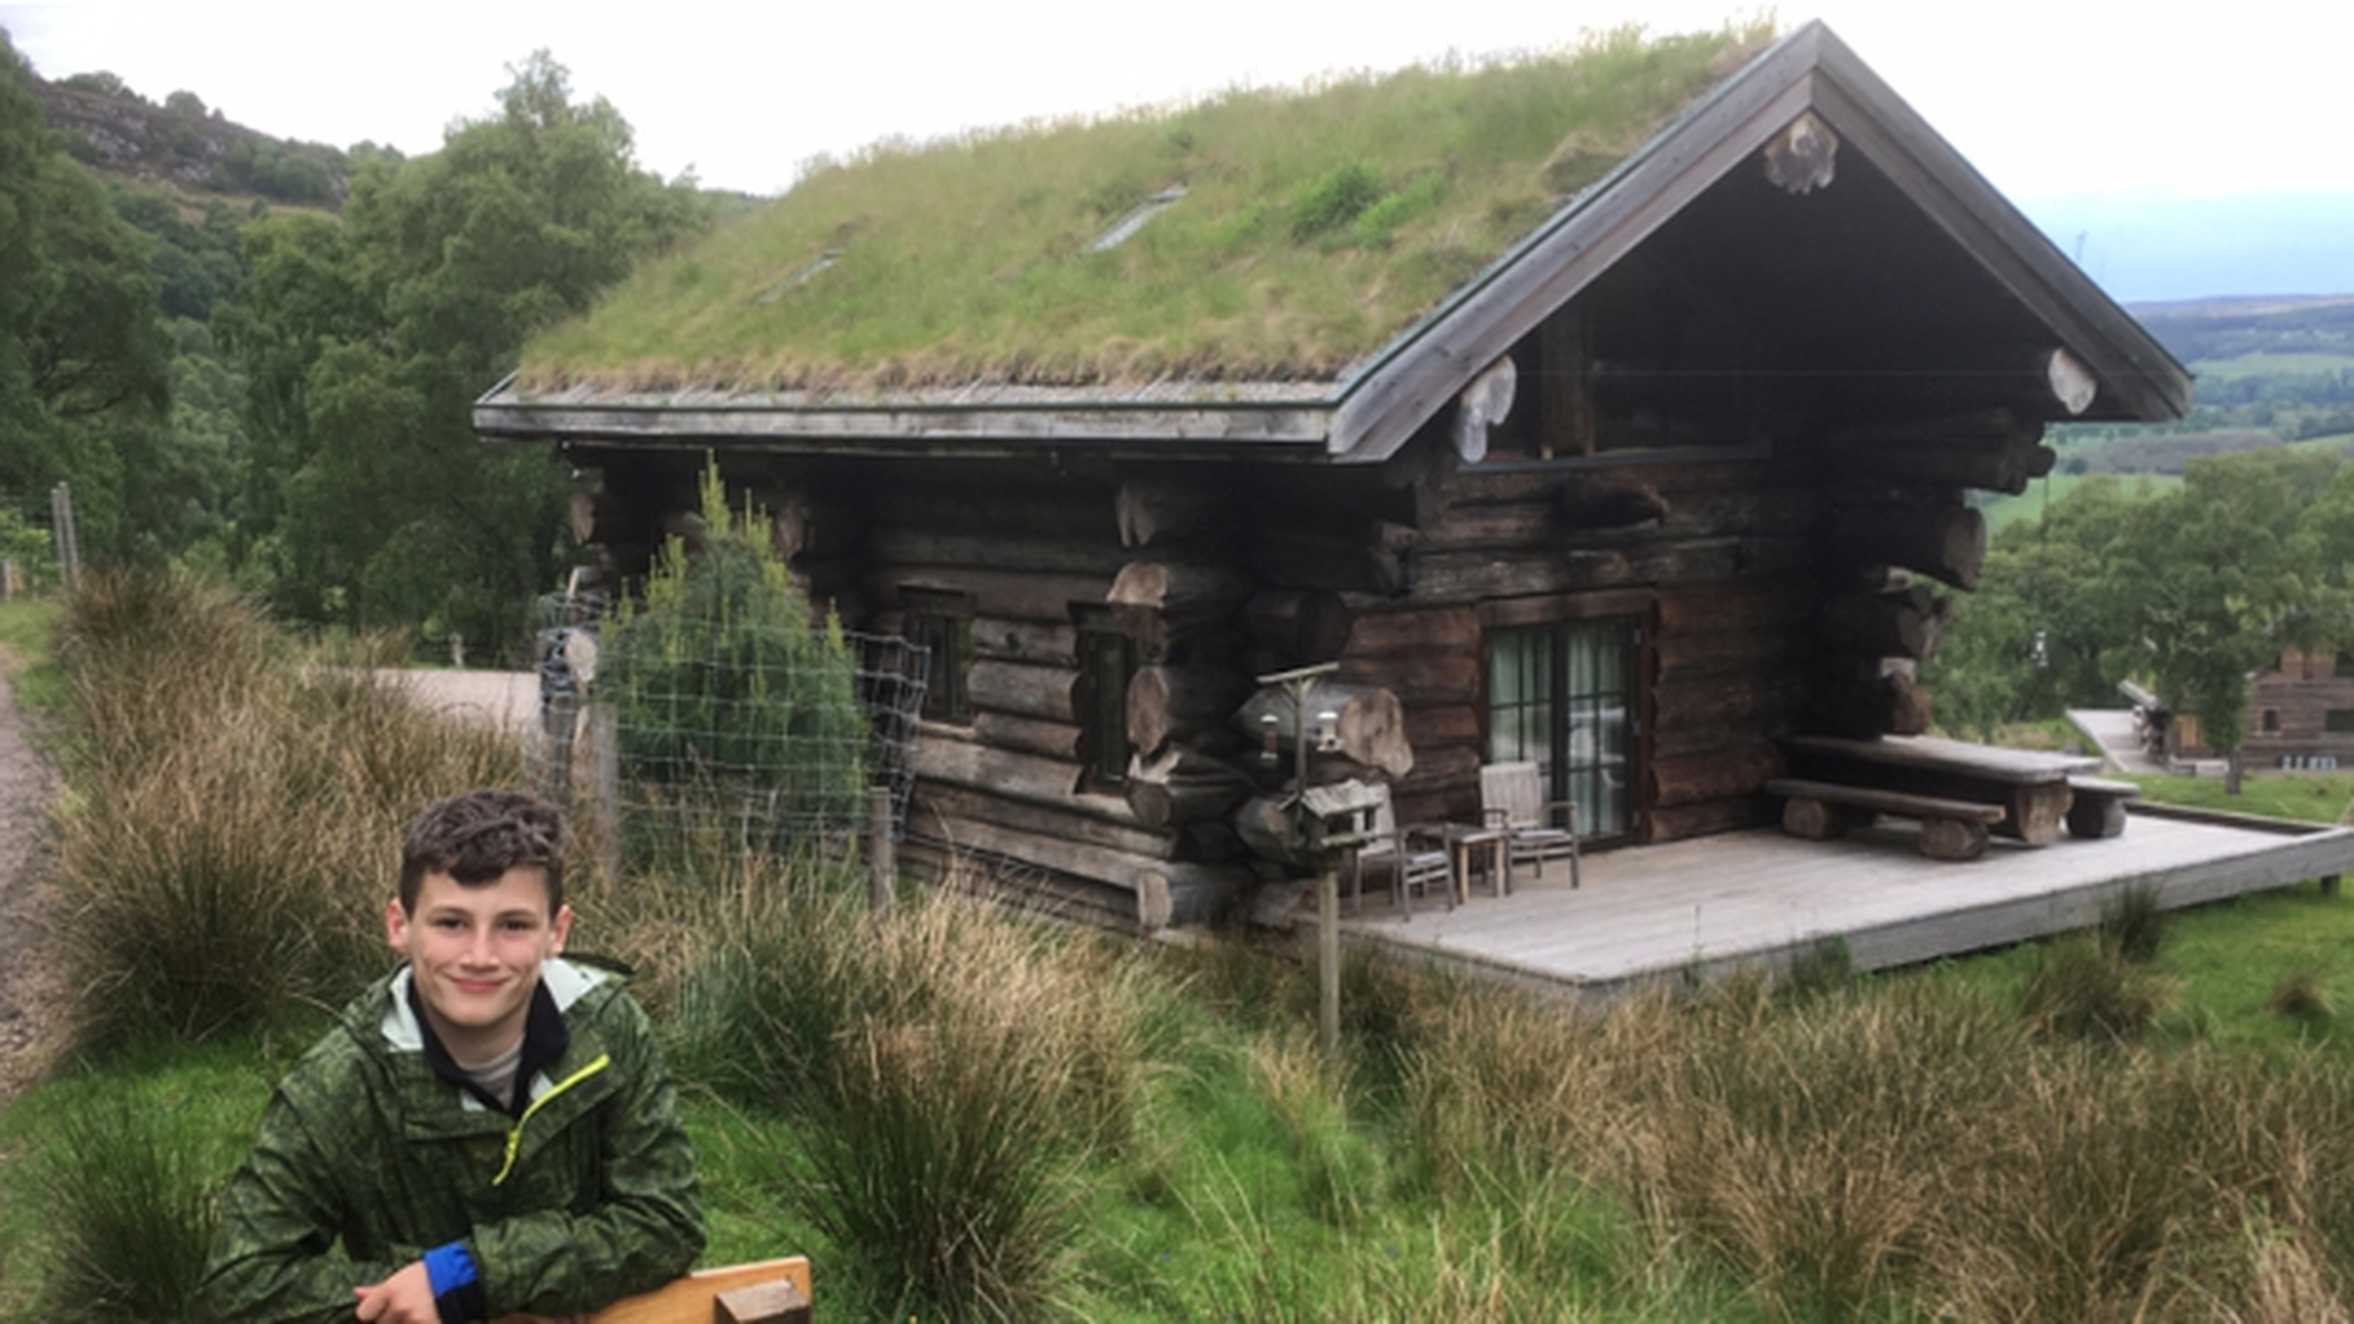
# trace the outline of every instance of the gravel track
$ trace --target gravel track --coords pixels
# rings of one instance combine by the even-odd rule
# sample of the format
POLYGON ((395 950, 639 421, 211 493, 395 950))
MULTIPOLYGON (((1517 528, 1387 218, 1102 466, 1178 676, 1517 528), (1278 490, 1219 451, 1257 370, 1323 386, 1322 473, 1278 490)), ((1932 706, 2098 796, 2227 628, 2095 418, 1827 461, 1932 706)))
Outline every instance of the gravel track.
POLYGON ((56 788, 52 770, 24 738, 24 722, 4 665, 0 665, 0 1103, 4 1103, 39 1074, 54 1051, 62 986, 56 971, 41 959, 47 954, 40 885, 49 861, 48 814, 56 788))

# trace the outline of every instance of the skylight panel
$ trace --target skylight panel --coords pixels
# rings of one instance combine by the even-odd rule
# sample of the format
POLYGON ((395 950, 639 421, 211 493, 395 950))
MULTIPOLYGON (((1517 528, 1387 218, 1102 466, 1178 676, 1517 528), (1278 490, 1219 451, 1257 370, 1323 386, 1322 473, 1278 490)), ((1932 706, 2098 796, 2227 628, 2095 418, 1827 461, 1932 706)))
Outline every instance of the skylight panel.
POLYGON ((814 277, 838 262, 842 255, 841 250, 825 250, 814 260, 756 296, 754 303, 761 305, 773 303, 787 293, 805 284, 814 277))
POLYGON ((1179 184, 1154 195, 1125 215, 1090 246, 1090 252, 1103 252, 1117 247, 1137 232, 1151 219, 1184 197, 1187 190, 1179 184))

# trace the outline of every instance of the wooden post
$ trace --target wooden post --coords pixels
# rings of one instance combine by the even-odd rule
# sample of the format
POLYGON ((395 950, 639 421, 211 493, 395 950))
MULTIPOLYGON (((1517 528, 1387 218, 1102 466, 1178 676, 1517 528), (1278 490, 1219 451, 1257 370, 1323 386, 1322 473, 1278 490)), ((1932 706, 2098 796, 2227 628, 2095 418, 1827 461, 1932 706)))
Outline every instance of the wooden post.
POLYGON ((572 765, 580 699, 576 689, 567 686, 543 695, 542 714, 545 760, 541 772, 541 794, 552 803, 569 809, 574 803, 572 765))
POLYGON ((896 874, 895 853, 892 832, 892 811, 891 794, 888 788, 878 787, 869 791, 869 846, 868 850, 870 909, 879 915, 891 907, 896 874))
POLYGON ((1319 1031, 1321 1047, 1327 1056, 1337 1058, 1339 1047, 1339 963, 1337 885, 1337 869, 1325 868, 1317 876, 1318 928, 1319 1031))
POLYGON ((600 829, 599 835, 601 863, 607 880, 619 879, 621 869, 621 851, 620 760, 617 710, 611 703, 591 703, 589 710, 589 724, 592 749, 595 810, 600 829))

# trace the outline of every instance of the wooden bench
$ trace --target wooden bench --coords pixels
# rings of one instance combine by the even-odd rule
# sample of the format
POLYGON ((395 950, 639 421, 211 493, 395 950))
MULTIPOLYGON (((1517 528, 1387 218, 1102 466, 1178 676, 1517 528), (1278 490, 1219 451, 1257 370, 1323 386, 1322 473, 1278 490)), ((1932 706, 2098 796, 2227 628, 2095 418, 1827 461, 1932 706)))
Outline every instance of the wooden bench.
POLYGON ((1964 861, 1979 858, 1987 849, 1990 827, 2003 820, 2007 811, 2002 806, 1865 787, 1798 779, 1776 779, 1765 784, 1766 792, 1786 798, 1781 822, 1786 833, 1812 840, 1826 840, 1839 836, 1854 827, 1868 826, 1875 814, 1885 814, 1917 820, 1922 825, 1917 847, 1923 855, 1939 860, 1964 861))
POLYGON ((2071 776, 2066 780, 2073 797, 2065 819, 2071 836, 2089 839, 2113 838, 2122 834, 2126 824, 2126 802, 2140 797, 2141 788, 2136 784, 2087 776, 2071 776))
POLYGON ((1887 736, 1869 740, 1797 735, 1782 740, 1794 774, 1846 784, 1867 782, 1896 792, 1998 805, 2006 811, 1993 830, 2037 847, 2058 839, 2072 799, 2068 778, 2098 770, 2099 758, 2000 748, 1940 738, 1887 736))
POLYGON ((807 1257, 794 1257, 713 1268, 686 1275, 650 1292, 622 1299, 588 1315, 552 1321, 536 1316, 510 1315, 496 1324, 808 1324, 812 1317, 811 1272, 807 1257))

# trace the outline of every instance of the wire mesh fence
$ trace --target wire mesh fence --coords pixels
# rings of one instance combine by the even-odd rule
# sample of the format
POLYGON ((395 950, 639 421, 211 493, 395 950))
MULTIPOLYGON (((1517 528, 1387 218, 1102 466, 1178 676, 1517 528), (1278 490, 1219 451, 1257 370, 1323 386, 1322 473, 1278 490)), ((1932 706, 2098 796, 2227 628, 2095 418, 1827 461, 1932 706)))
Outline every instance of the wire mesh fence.
POLYGON ((543 599, 536 632, 540 704, 528 762, 541 790, 572 805, 576 821, 640 864, 685 844, 779 851, 845 848, 871 827, 870 790, 887 790, 892 836, 904 825, 930 659, 929 650, 904 638, 856 633, 794 620, 634 615, 610 610, 590 594, 543 599))

